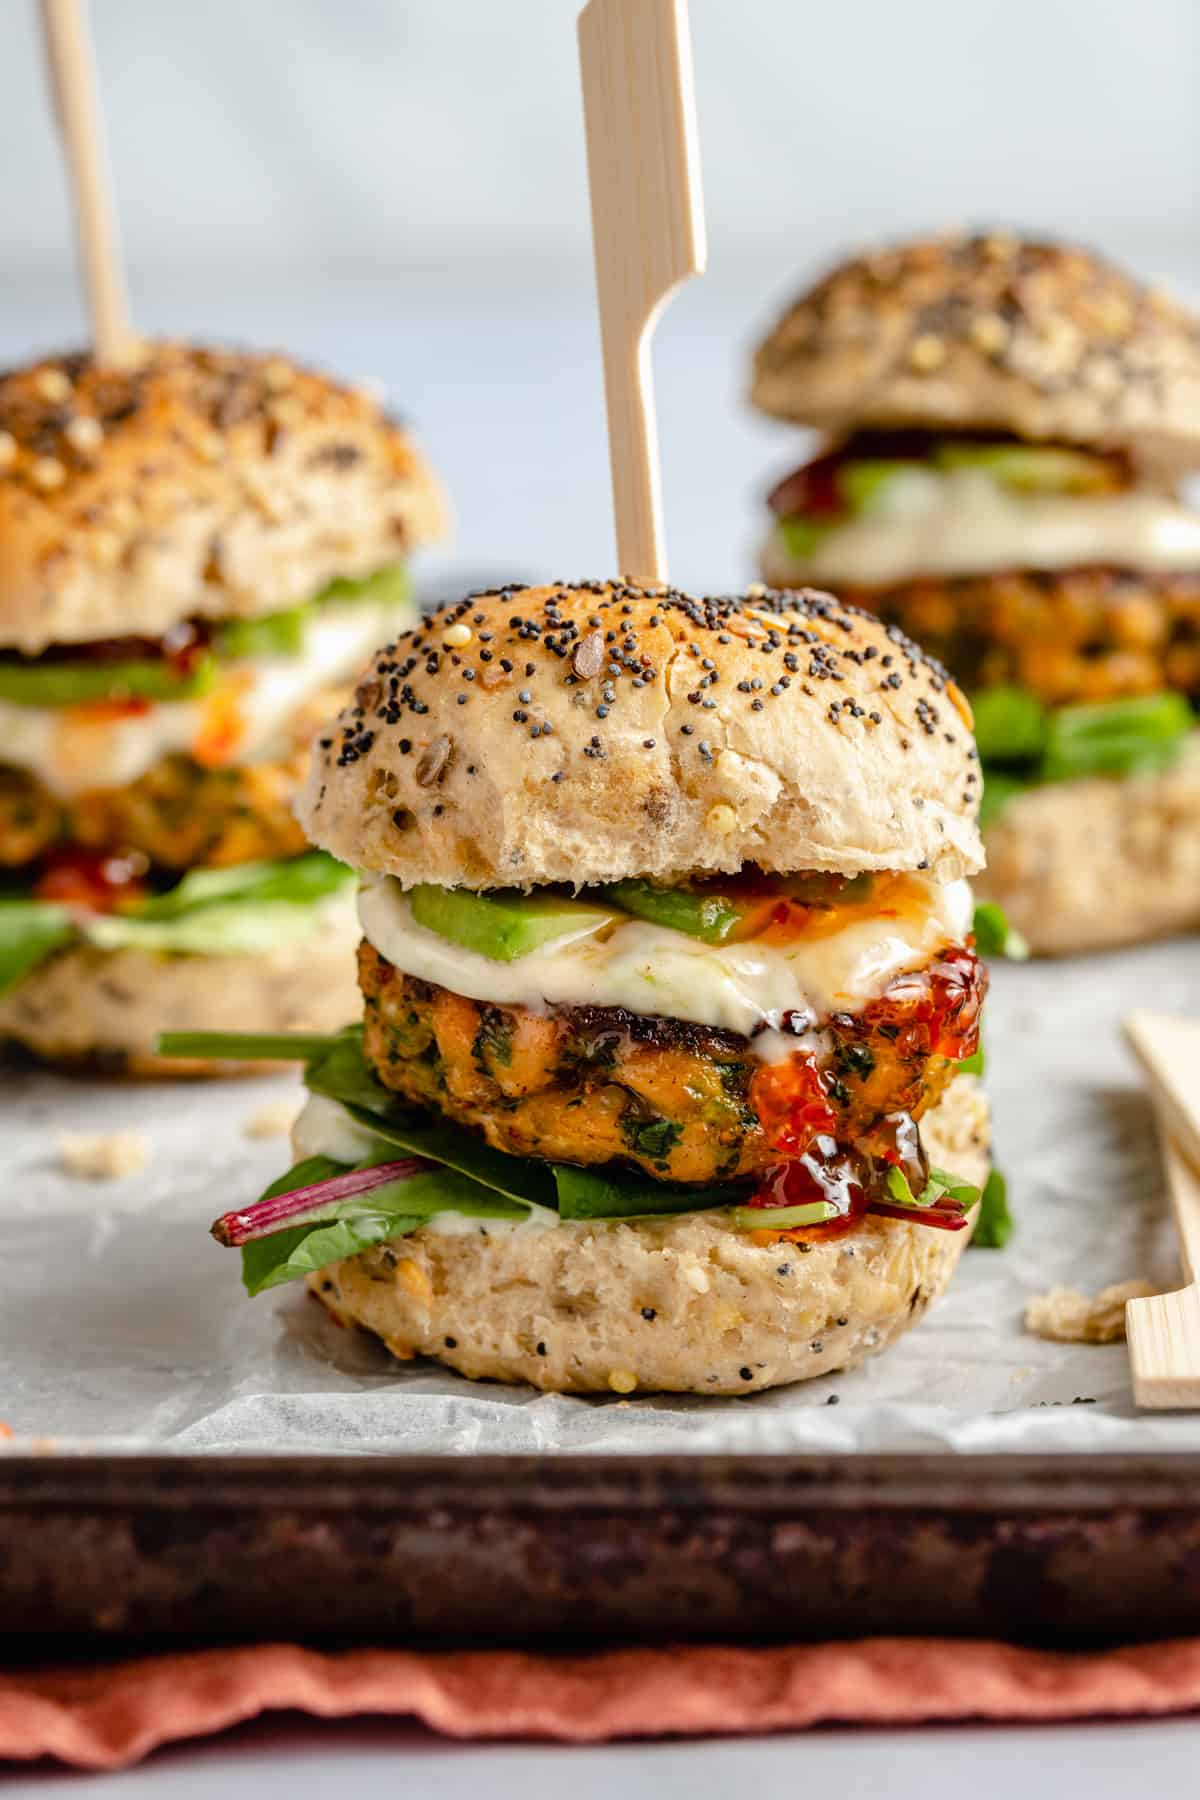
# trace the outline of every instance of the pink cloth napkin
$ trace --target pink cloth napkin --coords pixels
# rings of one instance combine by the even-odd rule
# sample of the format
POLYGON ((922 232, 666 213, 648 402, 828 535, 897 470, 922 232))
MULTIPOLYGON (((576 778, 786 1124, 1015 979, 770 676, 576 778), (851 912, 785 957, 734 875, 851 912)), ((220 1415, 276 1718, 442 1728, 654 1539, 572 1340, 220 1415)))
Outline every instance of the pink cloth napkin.
POLYGON ((0 1674, 0 1759, 51 1757, 81 1768, 110 1769, 133 1763, 161 1744, 212 1733, 272 1710, 295 1709, 320 1717, 375 1715, 416 1718, 448 1737, 575 1741, 773 1731, 829 1722, 879 1725, 972 1720, 1046 1721, 1091 1716, 1158 1715, 1200 1708, 1200 1638, 1093 1653, 1049 1653, 982 1641, 879 1638, 814 1646, 750 1649, 695 1647, 556 1656, 501 1652, 435 1653, 371 1650, 327 1654, 280 1644, 149 1657, 113 1665, 0 1674))

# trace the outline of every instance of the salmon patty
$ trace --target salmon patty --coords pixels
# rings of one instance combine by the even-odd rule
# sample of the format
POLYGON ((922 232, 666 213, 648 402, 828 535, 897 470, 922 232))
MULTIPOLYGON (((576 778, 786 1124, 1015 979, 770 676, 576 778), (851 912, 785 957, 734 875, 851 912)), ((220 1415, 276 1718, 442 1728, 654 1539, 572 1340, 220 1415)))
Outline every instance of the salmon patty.
POLYGON ((298 750, 285 762, 208 769, 181 754, 168 757, 125 788, 96 790, 60 801, 23 770, 0 769, 0 865, 24 866, 65 843, 99 851, 140 852, 153 864, 169 871, 195 866, 214 867, 295 855, 307 848, 306 837, 292 815, 292 805, 306 766, 307 752, 298 750))
MULTIPOLYGON (((490 1145, 513 1154, 585 1164, 623 1163, 672 1182, 703 1184, 752 1177, 803 1151, 819 1132, 846 1144, 859 1143, 892 1114, 918 1116, 942 1095, 959 1061, 975 1051, 987 974, 970 949, 949 948, 922 970, 895 978, 881 997, 859 1013, 837 1013, 820 1022, 820 1064, 807 1051, 778 1063, 764 1062, 743 1035, 674 1019, 634 1014, 618 1008, 558 1006, 538 1014, 524 1007, 483 1004, 402 973, 364 941, 359 950, 359 979, 365 999, 364 1055, 382 1082, 405 1097, 482 1131, 490 1145)), ((796 1031, 808 1033, 813 1020, 793 1020, 796 1031)))
POLYGON ((1006 571, 978 575, 922 577, 884 588, 842 588, 843 598, 876 613, 914 638, 949 667, 967 690, 1010 684, 1031 691, 1050 706, 1113 700, 1174 689, 1200 699, 1200 573, 1143 574, 1112 568, 1079 568, 1062 571, 1006 571))
POLYGON ((113 854, 136 852, 162 870, 229 866, 251 861, 287 858, 302 853, 309 844, 292 811, 307 769, 310 741, 322 722, 345 697, 343 689, 333 687, 313 697, 289 723, 278 759, 211 767, 183 753, 168 756, 125 787, 97 789, 59 798, 27 771, 0 765, 0 867, 15 868, 29 865, 64 845, 113 854))

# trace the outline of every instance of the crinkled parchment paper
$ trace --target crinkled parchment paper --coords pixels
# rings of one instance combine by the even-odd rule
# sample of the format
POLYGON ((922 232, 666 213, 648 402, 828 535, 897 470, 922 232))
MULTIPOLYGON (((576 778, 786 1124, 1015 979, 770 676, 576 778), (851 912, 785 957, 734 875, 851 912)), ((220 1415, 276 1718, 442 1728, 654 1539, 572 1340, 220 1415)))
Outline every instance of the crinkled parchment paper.
POLYGON ((0 1416, 21 1443, 97 1449, 402 1451, 901 1450, 1200 1449, 1200 1416, 1138 1416, 1132 1408, 1124 1346, 1078 1347, 1039 1342, 1021 1329, 1026 1297, 1061 1282, 1090 1291, 1137 1274, 1170 1286, 1178 1279, 1149 1108, 1119 1034, 1119 1017, 1134 1006, 1200 1014, 1200 939, 1077 962, 995 969, 986 1040, 998 1159, 1007 1173, 1019 1229, 1005 1252, 969 1251, 949 1295, 907 1339, 858 1371, 744 1399, 570 1399, 469 1382, 423 1365, 396 1365, 366 1337, 337 1329, 298 1286, 246 1300, 235 1258, 206 1234, 214 1214, 255 1196, 287 1163, 286 1139, 246 1136, 247 1121, 296 1086, 291 1075, 228 1083, 147 1086, 78 1081, 22 1069, 6 1071, 3 1094, 3 1253, 0 1257, 0 1416), (152 1152, 142 1172, 105 1182, 66 1174, 55 1153, 58 1133, 140 1130, 152 1152))

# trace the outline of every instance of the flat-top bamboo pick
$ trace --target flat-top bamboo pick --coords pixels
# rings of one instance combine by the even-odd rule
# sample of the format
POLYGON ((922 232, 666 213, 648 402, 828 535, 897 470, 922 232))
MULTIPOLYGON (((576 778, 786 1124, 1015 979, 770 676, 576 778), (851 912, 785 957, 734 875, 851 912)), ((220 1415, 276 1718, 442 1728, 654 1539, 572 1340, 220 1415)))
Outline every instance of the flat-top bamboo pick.
POLYGON ((102 120, 82 0, 41 0, 42 25, 54 104, 64 144, 79 254, 90 311, 94 358, 99 365, 112 368, 130 367, 139 359, 141 348, 132 325, 120 256, 103 135, 102 120))
POLYGON ((1150 1083, 1159 1125, 1165 1174, 1179 1239, 1182 1266, 1190 1285, 1172 1294, 1128 1302, 1126 1325, 1136 1405, 1156 1409, 1200 1407, 1200 1024, 1140 1011, 1125 1020, 1125 1034, 1150 1083))
POLYGON ((620 574, 650 585, 667 579, 649 341, 658 315, 678 284, 704 269, 706 252, 686 0, 590 0, 581 13, 578 29, 618 558, 620 574))

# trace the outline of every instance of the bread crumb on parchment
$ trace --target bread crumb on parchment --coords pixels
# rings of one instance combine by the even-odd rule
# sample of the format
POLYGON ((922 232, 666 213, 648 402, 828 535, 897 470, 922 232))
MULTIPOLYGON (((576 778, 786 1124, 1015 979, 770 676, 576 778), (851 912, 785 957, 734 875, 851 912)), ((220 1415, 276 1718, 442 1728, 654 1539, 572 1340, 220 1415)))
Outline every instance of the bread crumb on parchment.
POLYGON ((244 1119, 242 1130, 245 1137, 253 1139, 283 1136, 290 1132, 303 1103, 302 1099, 293 1096, 288 1098, 269 1102, 244 1119))
POLYGON ((69 1174, 87 1179, 110 1179, 138 1173, 147 1165, 151 1154, 149 1142, 143 1133, 133 1131, 118 1131, 108 1133, 86 1134, 60 1134, 55 1143, 60 1166, 69 1174))
POLYGON ((1125 1306, 1129 1300, 1152 1297, 1161 1290, 1145 1279, 1135 1278, 1109 1285, 1092 1298, 1073 1288, 1058 1286, 1044 1294, 1031 1297, 1027 1303, 1024 1318, 1025 1329, 1038 1337, 1054 1342, 1108 1344, 1125 1339, 1125 1306))

